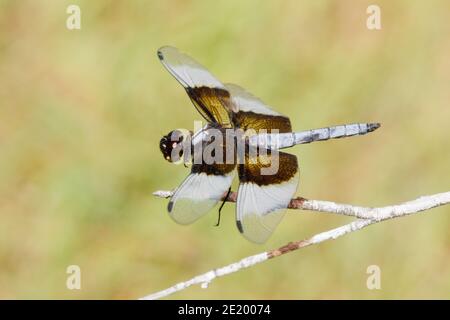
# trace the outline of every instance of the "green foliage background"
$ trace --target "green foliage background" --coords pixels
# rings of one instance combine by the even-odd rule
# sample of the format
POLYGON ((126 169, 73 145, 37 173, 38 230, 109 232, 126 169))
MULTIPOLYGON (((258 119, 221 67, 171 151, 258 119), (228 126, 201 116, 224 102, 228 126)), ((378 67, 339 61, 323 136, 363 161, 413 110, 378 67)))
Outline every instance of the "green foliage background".
MULTIPOLYGON (((293 127, 299 130, 352 122, 381 121, 382 128, 367 136, 300 146, 290 150, 298 156, 301 167, 301 184, 297 194, 305 197, 370 206, 386 205, 449 190, 450 50, 450 3, 446 1, 375 1, 382 9, 382 31, 371 31, 366 28, 366 8, 374 1, 86 1, 1 1, 0 6, 0 298, 136 298, 169 286, 200 273, 346 223, 350 218, 290 211, 269 242, 261 246, 251 244, 239 235, 234 225, 234 206, 227 203, 220 228, 213 227, 216 211, 191 226, 176 225, 166 214, 167 201, 151 196, 153 190, 175 188, 188 173, 188 169, 165 162, 157 148, 160 137, 175 128, 191 128, 198 115, 180 86, 171 77, 155 57, 157 48, 168 43, 195 57, 223 81, 238 83, 292 119, 293 127), (65 29, 68 4, 78 4, 82 11, 82 30, 72 31, 65 29), (82 271, 82 290, 66 290, 66 266, 78 264, 82 271)), ((450 207, 442 207, 426 213, 377 225, 337 240, 302 250, 215 281, 207 290, 195 286, 170 298, 266 298, 270 299, 335 298, 450 298, 450 207), (382 291, 366 289, 366 268, 373 263, 380 266, 382 273, 382 291)))

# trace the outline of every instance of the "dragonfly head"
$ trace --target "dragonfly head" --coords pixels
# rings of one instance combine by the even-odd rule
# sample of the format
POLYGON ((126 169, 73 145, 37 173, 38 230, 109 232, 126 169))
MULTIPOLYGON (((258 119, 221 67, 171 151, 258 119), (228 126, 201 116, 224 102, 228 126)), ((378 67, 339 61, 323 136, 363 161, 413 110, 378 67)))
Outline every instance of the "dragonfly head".
POLYGON ((188 130, 184 129, 177 129, 170 132, 166 135, 161 138, 159 146, 164 158, 168 161, 172 163, 178 164, 184 162, 183 155, 185 154, 185 150, 190 147, 192 133, 188 130))

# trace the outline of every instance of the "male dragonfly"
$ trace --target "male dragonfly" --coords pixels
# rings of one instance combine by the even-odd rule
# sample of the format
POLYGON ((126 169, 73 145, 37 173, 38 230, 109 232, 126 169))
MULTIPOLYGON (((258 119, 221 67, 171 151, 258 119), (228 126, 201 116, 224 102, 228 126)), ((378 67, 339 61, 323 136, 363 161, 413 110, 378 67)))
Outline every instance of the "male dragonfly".
MULTIPOLYGON (((196 108, 207 122, 206 126, 196 133, 181 129, 172 131, 160 140, 160 149, 165 159, 172 163, 174 149, 184 142, 189 141, 190 146, 198 144, 207 145, 208 130, 214 129, 243 130, 246 145, 256 145, 261 148, 251 155, 247 147, 242 162, 208 163, 201 160, 193 163, 190 174, 174 192, 168 205, 169 215, 179 224, 190 224, 208 212, 220 201, 228 197, 236 166, 240 183, 237 192, 236 215, 236 224, 239 231, 245 238, 256 243, 264 243, 270 236, 283 217, 285 210, 296 191, 299 180, 299 170, 296 156, 277 150, 299 144, 365 134, 379 128, 379 123, 361 123, 336 126, 293 133, 289 118, 275 111, 260 100, 235 84, 223 84, 206 69, 190 57, 182 53, 173 47, 165 46, 158 50, 157 55, 164 66, 184 88, 196 108), (261 175, 261 169, 272 165, 273 160, 278 162, 278 169, 273 175, 261 175)), ((236 144, 236 139, 229 139, 223 145, 225 153, 227 144, 236 144)), ((195 157, 190 152, 189 157, 195 157)))

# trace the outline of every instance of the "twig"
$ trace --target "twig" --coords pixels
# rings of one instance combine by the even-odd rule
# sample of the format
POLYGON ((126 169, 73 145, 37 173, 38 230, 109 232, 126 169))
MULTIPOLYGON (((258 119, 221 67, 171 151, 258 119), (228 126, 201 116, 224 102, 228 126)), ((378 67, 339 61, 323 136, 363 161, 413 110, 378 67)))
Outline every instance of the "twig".
MULTIPOLYGON (((315 211, 352 216, 359 218, 359 219, 337 228, 317 234, 307 239, 289 243, 279 248, 244 258, 238 262, 216 269, 210 271, 184 282, 181 282, 169 288, 146 296, 140 299, 158 299, 167 296, 196 284, 200 284, 204 289, 214 279, 252 266, 267 260, 296 250, 311 245, 338 238, 344 235, 361 229, 372 224, 386 220, 413 214, 439 206, 450 203, 450 191, 438 194, 421 197, 415 200, 396 205, 377 208, 370 208, 353 206, 326 201, 310 200, 302 198, 292 199, 288 208, 315 211)), ((172 195, 172 191, 158 191, 153 194, 159 197, 167 198, 172 195)), ((232 192, 227 201, 236 202, 236 193, 232 192)))

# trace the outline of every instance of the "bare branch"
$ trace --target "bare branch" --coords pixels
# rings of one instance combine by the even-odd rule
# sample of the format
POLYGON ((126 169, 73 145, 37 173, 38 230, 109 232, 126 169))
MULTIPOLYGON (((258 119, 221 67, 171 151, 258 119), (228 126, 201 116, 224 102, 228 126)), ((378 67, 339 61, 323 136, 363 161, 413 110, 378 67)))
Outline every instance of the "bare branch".
MULTIPOLYGON (((361 229, 372 224, 393 218, 396 218, 416 213, 450 203, 450 191, 438 194, 421 197, 415 200, 396 205, 376 208, 370 208, 353 206, 326 201, 312 200, 301 198, 292 199, 288 208, 315 211, 352 216, 360 219, 337 228, 317 234, 307 239, 289 243, 279 248, 248 257, 243 259, 238 262, 216 269, 210 271, 195 277, 187 281, 181 282, 167 289, 146 296, 140 299, 158 299, 167 296, 196 284, 200 284, 204 289, 214 279, 260 263, 267 260, 296 250, 311 245, 338 238, 344 235, 361 229)), ((158 191, 153 194, 160 197, 167 198, 172 195, 172 191, 158 191)), ((226 201, 235 202, 237 194, 234 191, 226 201)))

